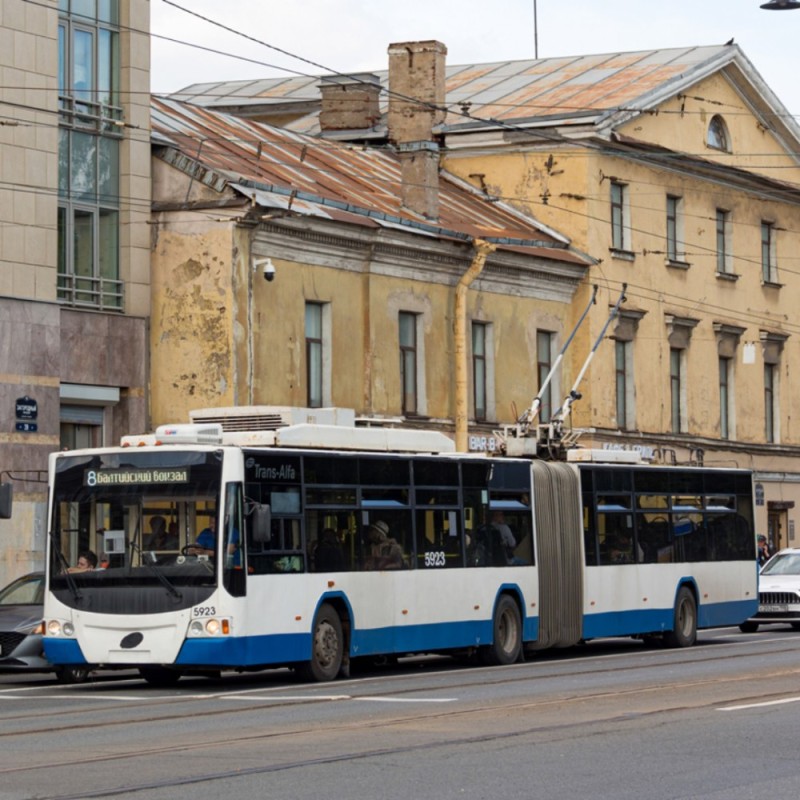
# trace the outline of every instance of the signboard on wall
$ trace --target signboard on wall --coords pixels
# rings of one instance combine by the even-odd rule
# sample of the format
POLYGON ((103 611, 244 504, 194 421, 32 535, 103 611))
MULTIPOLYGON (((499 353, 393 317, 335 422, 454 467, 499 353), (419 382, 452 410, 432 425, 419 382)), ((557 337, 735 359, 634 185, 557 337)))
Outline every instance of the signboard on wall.
POLYGON ((17 399, 15 403, 15 414, 17 422, 15 427, 17 432, 36 432, 39 426, 35 421, 38 415, 38 405, 36 400, 26 395, 26 396, 17 399))
POLYGON ((36 400, 26 395, 21 398, 17 398, 15 412, 16 410, 16 419, 24 421, 32 421, 37 419, 38 411, 38 405, 36 400))

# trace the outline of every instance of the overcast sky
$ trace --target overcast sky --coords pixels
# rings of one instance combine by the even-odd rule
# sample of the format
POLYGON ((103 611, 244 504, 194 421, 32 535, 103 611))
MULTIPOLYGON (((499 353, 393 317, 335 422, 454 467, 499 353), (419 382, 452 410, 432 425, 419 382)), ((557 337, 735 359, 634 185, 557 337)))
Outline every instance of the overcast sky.
POLYGON ((534 58, 537 42, 539 58, 721 44, 734 37, 753 65, 791 113, 800 117, 800 11, 765 11, 759 7, 765 0, 536 0, 536 27, 534 23, 534 0, 222 0, 151 0, 152 63, 151 86, 154 93, 168 93, 197 82, 253 79, 291 75, 374 71, 387 68, 387 46, 393 42, 436 39, 447 45, 449 65, 534 58), (184 42, 222 52, 218 55, 188 46, 184 42), (301 56, 317 66, 290 56, 301 56))

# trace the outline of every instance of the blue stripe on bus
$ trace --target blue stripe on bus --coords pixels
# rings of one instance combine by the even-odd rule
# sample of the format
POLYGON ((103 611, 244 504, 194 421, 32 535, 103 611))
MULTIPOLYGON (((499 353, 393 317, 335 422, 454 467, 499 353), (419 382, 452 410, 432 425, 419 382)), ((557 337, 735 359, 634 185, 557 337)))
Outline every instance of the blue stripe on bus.
MULTIPOLYGON (((353 657, 389 654, 420 653, 488 645, 493 639, 493 623, 491 619, 447 622, 368 629, 352 628, 349 654, 353 657)), ((252 666, 264 664, 280 664, 309 660, 311 652, 311 631, 294 634, 278 634, 233 638, 229 637, 186 639, 175 664, 188 666, 193 665, 252 666)), ((342 592, 331 592, 320 597, 315 614, 323 603, 341 600, 346 605, 349 618, 354 620, 354 612, 347 596, 342 592)), ((539 617, 526 617, 523 621, 523 641, 534 641, 538 638, 539 617)), ((504 584, 497 592, 512 592, 523 602, 521 589, 515 584, 504 584)))
POLYGON ((77 641, 73 639, 57 638, 53 638, 43 637, 43 645, 46 658, 53 664, 86 664, 87 662, 77 641))
MULTIPOLYGON (((620 611, 586 615, 583 621, 583 639, 604 637, 625 636, 643 633, 654 633, 673 629, 674 622, 674 608, 668 607, 660 609, 620 611)), ((698 628, 722 627, 739 624, 756 612, 757 601, 746 600, 713 604, 703 604, 698 609, 698 628)))

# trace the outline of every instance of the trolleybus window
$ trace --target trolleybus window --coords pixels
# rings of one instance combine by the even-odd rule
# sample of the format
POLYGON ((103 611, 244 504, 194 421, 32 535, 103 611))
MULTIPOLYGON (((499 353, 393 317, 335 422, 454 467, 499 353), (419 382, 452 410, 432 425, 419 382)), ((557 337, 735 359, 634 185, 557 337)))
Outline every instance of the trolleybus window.
POLYGON ((585 468, 582 472, 586 557, 586 564, 698 562, 746 559, 753 550, 753 536, 749 520, 753 518, 749 479, 738 473, 730 473, 725 482, 718 473, 640 468, 622 470, 618 468, 585 468), (728 494, 718 491, 725 484, 728 494))

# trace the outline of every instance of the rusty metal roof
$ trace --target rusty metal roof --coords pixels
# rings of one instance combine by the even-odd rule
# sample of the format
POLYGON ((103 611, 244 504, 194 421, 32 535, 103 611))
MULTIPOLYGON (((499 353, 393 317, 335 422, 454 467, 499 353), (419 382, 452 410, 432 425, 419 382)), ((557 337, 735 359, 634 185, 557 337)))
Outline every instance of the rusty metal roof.
MULTIPOLYGON (((501 62, 446 67, 447 125, 453 126, 478 120, 509 121, 532 120, 586 123, 627 108, 643 108, 664 89, 675 92, 678 85, 688 85, 735 60, 744 71, 759 77, 737 45, 721 45, 501 62)), ((172 97, 208 107, 237 107, 245 111, 248 106, 268 106, 279 102, 284 110, 292 103, 298 103, 298 118, 285 123, 286 128, 313 134, 319 133, 318 112, 307 105, 320 99, 319 87, 325 76, 297 77, 196 84, 175 93, 172 97)), ((388 71, 374 72, 386 90, 388 83, 388 71)), ((386 95, 384 91, 381 96, 385 111, 386 95)))
POLYGON ((153 97, 151 105, 153 144, 165 147, 159 155, 177 168, 205 171, 205 182, 219 189, 228 186, 264 207, 373 227, 396 227, 413 233, 467 241, 477 237, 495 241, 500 249, 523 251, 546 258, 588 265, 592 260, 568 249, 568 239, 504 203, 491 200, 466 183, 444 172, 440 174, 439 197, 440 215, 437 221, 425 220, 402 207, 400 165, 392 150, 354 146, 327 141, 167 98, 153 97))

